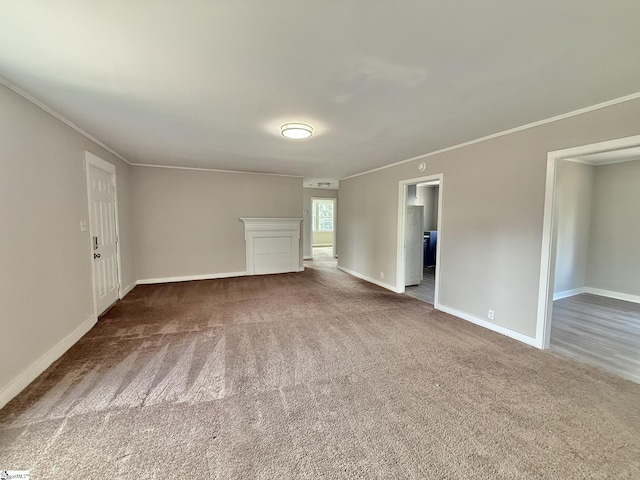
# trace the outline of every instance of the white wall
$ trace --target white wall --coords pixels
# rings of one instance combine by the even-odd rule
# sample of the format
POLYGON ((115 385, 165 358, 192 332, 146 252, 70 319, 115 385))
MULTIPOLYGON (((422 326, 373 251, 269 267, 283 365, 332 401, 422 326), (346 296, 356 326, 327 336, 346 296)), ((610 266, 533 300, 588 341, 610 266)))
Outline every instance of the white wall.
POLYGON ((424 193, 421 188, 417 187, 417 185, 407 185, 407 205, 412 206, 424 206, 424 193))
MULTIPOLYGON (((303 191, 303 211, 308 212, 303 215, 303 254, 305 258, 310 258, 312 255, 312 211, 312 198, 338 198, 339 191, 336 189, 304 188, 303 191)), ((337 220, 338 212, 335 213, 337 220)), ((336 246, 339 250, 339 245, 336 246)))
POLYGON ((423 186, 421 187, 417 187, 417 194, 418 200, 416 205, 424 205, 424 212, 423 225, 425 231, 434 231, 438 229, 437 220, 438 222, 438 206, 439 186, 423 186))
POLYGON ((587 271, 587 283, 589 287, 631 295, 640 295, 640 161, 630 162, 599 166, 595 168, 593 195, 593 210, 590 228, 590 242, 587 271))
POLYGON ((640 161, 598 166, 592 166, 565 161, 559 161, 556 182, 556 211, 557 239, 554 293, 557 298, 583 292, 603 293, 640 296, 640 250, 637 246, 640 233, 640 216, 636 205, 640 205, 640 161))
POLYGON ((313 246, 316 247, 333 246, 334 238, 334 231, 326 232, 322 231, 313 232, 312 239, 313 237, 313 246))
POLYGON ((185 276, 239 274, 246 271, 244 225, 239 217, 299 217, 302 210, 302 178, 296 177, 145 167, 134 167, 132 179, 134 216, 136 223, 134 242, 136 250, 135 266, 138 280, 160 279, 185 276))
POLYGON ((444 173, 444 180, 441 185, 443 200, 440 236, 440 303, 450 309, 476 319, 486 319, 488 310, 495 310, 494 324, 530 338, 535 337, 540 273, 543 214, 547 157, 548 152, 637 134, 640 129, 640 100, 633 100, 498 137, 349 179, 340 181, 340 214, 338 225, 339 265, 359 275, 382 282, 391 287, 396 287, 398 207, 398 181, 444 173), (422 172, 417 169, 420 162, 426 162, 426 170, 422 172), (385 279, 380 281, 380 272, 384 272, 385 279))
POLYGON ((438 208, 438 186, 427 186, 407 185, 407 205, 424 206, 423 212, 423 230, 428 231, 437 230, 438 208))
POLYGON ((556 262, 554 288, 554 294, 559 294, 583 288, 587 285, 587 261, 588 257, 595 167, 589 165, 566 161, 558 161, 556 179, 556 224, 557 228, 556 237, 556 262))
POLYGON ((76 340, 92 323, 91 261, 89 232, 80 232, 80 222, 88 219, 88 210, 83 151, 89 151, 116 166, 117 172, 123 287, 136 282, 133 267, 130 166, 38 107, 5 87, 0 85, 0 217, 2 221, 0 240, 0 330, 4 349, 0 366, 0 406, 13 396, 76 340))

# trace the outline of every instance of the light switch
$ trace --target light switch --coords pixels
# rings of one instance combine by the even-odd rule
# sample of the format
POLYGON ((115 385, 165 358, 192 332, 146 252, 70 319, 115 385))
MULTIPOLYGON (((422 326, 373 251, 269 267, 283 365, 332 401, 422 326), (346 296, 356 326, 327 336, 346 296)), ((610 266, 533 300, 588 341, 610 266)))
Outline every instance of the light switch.
POLYGON ((80 222, 80 229, 82 232, 86 232, 88 228, 88 226, 87 221, 84 221, 84 220, 80 222))

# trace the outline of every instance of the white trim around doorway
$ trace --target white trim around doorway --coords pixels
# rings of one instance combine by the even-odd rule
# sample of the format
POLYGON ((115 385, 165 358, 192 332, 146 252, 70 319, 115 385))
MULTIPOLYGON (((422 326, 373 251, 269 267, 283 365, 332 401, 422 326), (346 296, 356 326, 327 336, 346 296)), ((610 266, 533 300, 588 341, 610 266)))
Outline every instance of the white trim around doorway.
POLYGON ((337 259, 337 233, 338 228, 337 224, 338 216, 337 218, 338 200, 336 197, 329 197, 313 196, 310 198, 311 202, 311 207, 308 224, 309 248, 311 255, 307 257, 303 257, 303 260, 313 260, 313 247, 314 249, 313 241, 314 229, 313 214, 314 202, 315 200, 332 201, 333 205, 333 233, 332 256, 337 259))
MULTIPOLYGON (((437 223, 438 237, 438 245, 442 245, 443 238, 441 229, 442 223, 442 217, 444 182, 444 175, 442 173, 432 175, 399 181, 398 200, 398 211, 397 244, 396 287, 394 291, 401 293, 405 293, 405 262, 404 239, 404 226, 407 209, 407 194, 409 185, 433 181, 439 181, 438 204, 438 219, 437 223)), ((438 310, 442 310, 439 300, 439 293, 441 258, 441 248, 436 248, 436 255, 435 289, 434 294, 434 308, 438 310)))
POLYGON ((541 261, 535 346, 542 349, 548 349, 550 344, 554 281, 552 269, 555 262, 555 239, 553 233, 556 227, 556 219, 554 213, 557 165, 558 161, 591 154, 640 146, 640 135, 628 137, 571 148, 549 152, 547 156, 547 172, 545 194, 542 241, 541 261))

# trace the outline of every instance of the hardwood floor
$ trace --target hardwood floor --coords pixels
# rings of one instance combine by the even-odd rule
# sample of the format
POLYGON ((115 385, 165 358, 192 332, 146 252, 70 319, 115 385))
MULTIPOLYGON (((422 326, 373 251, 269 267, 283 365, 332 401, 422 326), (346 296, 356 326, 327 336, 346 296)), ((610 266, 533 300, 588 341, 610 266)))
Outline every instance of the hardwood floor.
POLYGON ((420 285, 414 286, 406 287, 405 294, 426 302, 432 305, 434 304, 435 278, 435 267, 431 267, 429 268, 424 268, 424 275, 423 280, 420 285))
POLYGON ((589 294, 582 294, 554 302, 550 345, 553 350, 576 359, 599 367, 640 384, 640 304, 589 294))

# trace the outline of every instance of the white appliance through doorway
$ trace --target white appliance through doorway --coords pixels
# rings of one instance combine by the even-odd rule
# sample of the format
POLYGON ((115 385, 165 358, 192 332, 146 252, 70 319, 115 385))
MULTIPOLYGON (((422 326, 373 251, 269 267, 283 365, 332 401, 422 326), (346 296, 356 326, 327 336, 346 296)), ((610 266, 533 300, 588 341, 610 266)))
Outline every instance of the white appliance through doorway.
POLYGON ((405 258, 405 286, 411 286, 420 284, 423 279, 423 243, 424 235, 423 226, 424 206, 407 206, 406 214, 404 238, 405 258))
POLYGON ((86 151, 85 154, 85 166, 87 178, 88 207, 89 219, 89 232, 91 243, 92 284, 94 307, 94 314, 98 316, 105 312, 110 306, 118 300, 120 283, 118 241, 117 201, 116 190, 116 175, 115 166, 86 151))
MULTIPOLYGON (((444 245, 443 241, 443 233, 441 228, 443 219, 442 211, 443 207, 444 175, 441 173, 427 176, 403 180, 399 181, 398 202, 397 253, 396 287, 395 291, 398 293, 405 293, 406 279, 405 273, 406 267, 405 230, 405 223, 407 219, 408 203, 408 186, 427 183, 439 186, 438 195, 437 222, 438 240, 440 246, 444 245)), ((434 298, 433 305, 435 309, 440 310, 441 308, 439 297, 441 274, 441 255, 442 247, 436 249, 435 283, 434 290, 434 298)))

